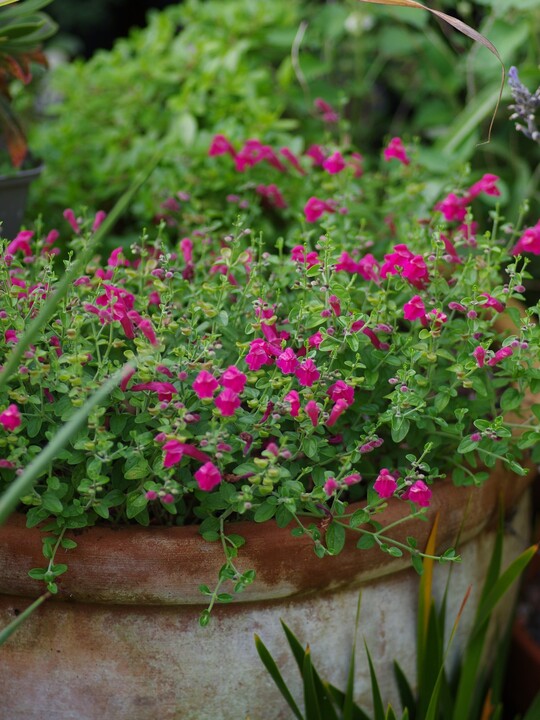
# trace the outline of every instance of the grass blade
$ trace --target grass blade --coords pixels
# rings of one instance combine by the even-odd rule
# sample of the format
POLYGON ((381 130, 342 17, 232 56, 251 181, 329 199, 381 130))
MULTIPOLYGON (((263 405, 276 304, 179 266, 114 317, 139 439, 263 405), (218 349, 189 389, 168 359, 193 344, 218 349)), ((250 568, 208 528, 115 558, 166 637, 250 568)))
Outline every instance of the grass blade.
POLYGON ((47 592, 38 598, 27 608, 22 612, 10 623, 0 631, 0 646, 4 644, 8 639, 29 616, 47 599, 51 597, 51 593, 47 592))
POLYGON ((303 669, 302 673, 304 686, 304 699, 306 714, 306 720, 323 720, 321 714, 313 676, 313 668, 311 660, 311 653, 309 645, 306 648, 304 655, 303 669))
POLYGON ((255 635, 255 645, 260 658, 268 672, 274 681, 277 687, 294 714, 298 720, 305 720, 294 700, 272 656, 258 635, 255 635))
POLYGON ((415 720, 416 701, 410 685, 403 671, 397 661, 394 661, 393 665, 394 669, 394 675, 402 707, 408 709, 410 713, 410 720, 415 720))
POLYGON ((373 703, 375 715, 375 720, 385 720, 385 713, 379 686, 369 650, 365 641, 364 644, 368 660, 370 673, 372 693, 373 703))

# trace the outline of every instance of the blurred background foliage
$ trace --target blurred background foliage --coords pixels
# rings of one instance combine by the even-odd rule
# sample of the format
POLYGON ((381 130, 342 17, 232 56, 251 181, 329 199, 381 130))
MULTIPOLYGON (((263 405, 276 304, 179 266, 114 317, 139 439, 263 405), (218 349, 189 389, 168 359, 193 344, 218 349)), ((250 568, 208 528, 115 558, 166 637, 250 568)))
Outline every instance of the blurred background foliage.
MULTIPOLYGON (((32 126, 31 141, 35 153, 43 158, 47 167, 34 194, 30 213, 61 212, 67 204, 107 210, 140 168, 158 151, 164 154, 160 166, 134 204, 131 219, 146 222, 168 196, 203 185, 208 191, 223 192, 231 178, 218 174, 205 157, 212 135, 222 132, 238 145, 250 136, 301 151, 304 143, 294 132, 301 123, 306 143, 332 141, 313 113, 313 99, 320 97, 337 106, 347 119, 347 136, 368 161, 394 134, 420 144, 420 161, 440 176, 440 190, 448 189, 449 177, 462 178, 470 164, 474 175, 489 171, 502 177, 504 212, 510 221, 518 217, 522 197, 529 197, 535 222, 539 211, 539 146, 517 133, 509 119, 510 94, 506 84, 490 143, 483 145, 500 86, 500 66, 489 52, 422 11, 365 4, 355 0, 272 0, 190 0, 148 13, 148 25, 117 41, 110 51, 99 50, 89 59, 59 64, 49 75, 39 106, 46 117, 32 126), (298 62, 290 54, 296 42, 298 62)), ((458 16, 487 36, 497 47, 507 68, 517 65, 522 81, 534 91, 540 80, 540 0, 432 0, 431 6, 458 16)), ((103 37, 115 25, 111 18, 122 16, 125 26, 139 22, 133 2, 126 11, 119 0, 82 2, 55 0, 52 6, 65 33, 75 33, 75 19, 87 28, 97 21, 103 37)), ((121 232, 129 233, 130 218, 121 232)))

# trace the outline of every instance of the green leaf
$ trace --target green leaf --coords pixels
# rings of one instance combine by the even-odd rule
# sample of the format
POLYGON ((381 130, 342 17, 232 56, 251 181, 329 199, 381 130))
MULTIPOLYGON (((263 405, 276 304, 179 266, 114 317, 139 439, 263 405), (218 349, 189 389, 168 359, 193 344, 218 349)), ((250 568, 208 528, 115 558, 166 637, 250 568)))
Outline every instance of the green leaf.
POLYGON ((373 700, 374 716, 375 720, 385 720, 385 716, 381 693, 372 660, 367 644, 364 641, 364 644, 368 661, 371 681, 372 698, 373 700))
POLYGON ((152 474, 151 469, 147 461, 139 457, 135 462, 131 462, 126 463, 126 467, 130 467, 124 473, 124 477, 129 480, 134 480, 146 478, 152 474))
POLYGON ((394 415, 391 422, 391 432, 392 440, 396 443, 400 442, 407 436, 410 427, 410 423, 408 419, 402 417, 398 417, 394 415))
POLYGON ((357 548, 366 550, 372 548, 376 543, 375 538, 370 534, 363 534, 361 538, 358 541, 356 545, 357 548))
POLYGON ((313 436, 304 438, 302 445, 302 449, 309 459, 318 460, 318 442, 313 436))
POLYGON ((142 511, 147 508, 148 501, 143 493, 137 491, 129 494, 127 498, 126 513, 128 519, 133 519, 142 511))
POLYGON ((308 644, 305 651, 302 673, 304 688, 304 699, 306 714, 306 720, 323 720, 320 709, 314 682, 310 648, 308 644))
POLYGON ((10 623, 1 630, 0 631, 0 646, 2 646, 8 639, 29 616, 50 596, 49 591, 41 596, 22 612, 10 623))
POLYGON ((353 513, 349 520, 349 524, 351 528, 354 528, 367 523, 370 521, 370 513, 363 509, 359 509, 353 513))
POLYGON ((524 395, 515 388, 507 388, 502 395, 500 401, 500 405, 501 409, 505 412, 509 411, 514 410, 520 407, 523 401, 524 395))
POLYGON ((298 720, 305 720, 285 682, 272 656, 258 635, 254 636, 256 649, 262 662, 285 700, 298 720))
POLYGON ((255 522, 261 523, 269 520, 275 515, 277 508, 275 504, 272 504, 266 501, 259 506, 255 512, 254 517, 255 522))
POLYGON ((63 508, 63 505, 59 498, 51 491, 46 491, 42 496, 43 507, 50 512, 57 514, 62 512, 63 508))
POLYGON ((338 555, 342 550, 345 544, 346 534, 345 528, 340 524, 334 521, 328 526, 326 533, 326 546, 332 555, 338 555))

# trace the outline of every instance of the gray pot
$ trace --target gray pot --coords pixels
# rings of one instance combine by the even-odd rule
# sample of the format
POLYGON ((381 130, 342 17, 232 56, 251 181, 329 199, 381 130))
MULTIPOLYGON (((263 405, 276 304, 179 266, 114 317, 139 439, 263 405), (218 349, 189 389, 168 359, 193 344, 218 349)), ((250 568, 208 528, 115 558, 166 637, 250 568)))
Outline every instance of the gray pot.
POLYGON ((19 231, 22 223, 26 205, 29 187, 32 181, 37 178, 41 173, 44 166, 40 165, 36 167, 26 170, 22 170, 13 175, 0 175, 0 220, 2 224, 0 231, 0 236, 12 240, 19 231))

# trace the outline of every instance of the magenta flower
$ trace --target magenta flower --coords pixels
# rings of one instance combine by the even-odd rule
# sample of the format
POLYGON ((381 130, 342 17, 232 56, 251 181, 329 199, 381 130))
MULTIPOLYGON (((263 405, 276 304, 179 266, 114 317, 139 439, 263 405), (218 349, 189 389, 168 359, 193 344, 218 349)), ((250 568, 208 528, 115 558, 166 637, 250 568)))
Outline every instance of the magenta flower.
POLYGON ((16 252, 21 251, 25 258, 30 258, 33 254, 30 245, 30 241, 34 235, 34 231, 20 231, 17 235, 8 245, 5 252, 6 260, 9 258, 12 259, 16 252))
POLYGON ((219 386, 219 384, 212 374, 205 370, 201 370, 192 384, 192 388, 200 399, 212 398, 214 392, 219 386))
POLYGON ((176 439, 172 439, 163 445, 163 449, 165 452, 164 467, 170 467, 180 462, 185 454, 201 462, 206 462, 210 460, 208 455, 191 444, 183 443, 176 439))
POLYGON ((462 264, 462 260, 457 253, 457 251, 453 243, 443 234, 441 234, 441 239, 445 246, 446 255, 445 259, 450 262, 457 264, 462 264))
POLYGON ((491 174, 484 174, 484 176, 470 187, 466 197, 470 200, 482 193, 492 196, 500 196, 500 191, 495 184, 500 180, 498 176, 491 174))
POLYGON ((407 154, 402 140, 398 137, 392 138, 384 152, 384 158, 387 162, 392 159, 396 159, 404 165, 410 165, 410 160, 407 154))
POLYGON ((158 346, 159 344, 155 331, 150 320, 142 318, 138 324, 138 328, 149 342, 154 346, 158 346))
POLYGON ((312 145, 306 150, 305 155, 311 158, 314 166, 322 166, 326 156, 323 147, 320 145, 312 145))
POLYGON ((180 240, 179 246, 182 253, 183 258, 185 265, 191 265, 193 262, 193 242, 188 236, 180 240))
POLYGON ((261 338, 253 340, 250 344, 250 352, 245 356, 245 361, 251 371, 255 371, 260 369, 264 365, 273 363, 272 354, 268 342, 261 338))
POLYGON ((319 347, 323 341, 323 337, 321 332, 319 330, 308 338, 308 343, 310 347, 312 347, 319 348, 319 347))
POLYGON ((424 302, 419 295, 415 295, 403 306, 404 316, 406 320, 413 321, 419 319, 423 325, 427 324, 424 302))
POLYGON ((221 134, 216 134, 213 138, 212 142, 209 149, 208 155, 212 157, 221 155, 225 154, 229 154, 234 158, 236 154, 234 148, 225 136, 221 134))
POLYGON ((354 473, 345 477, 344 477, 342 482, 346 485, 349 486, 356 484, 362 481, 362 477, 359 473, 354 473))
POLYGON ((421 507, 429 507, 432 494, 431 489, 421 480, 417 480, 404 492, 402 498, 410 501, 421 507))
POLYGON ((172 383, 159 381, 150 381, 152 382, 141 383, 134 385, 130 388, 133 391, 143 391, 145 390, 157 393, 159 401, 170 402, 173 395, 177 393, 177 390, 172 383))
POLYGON ((500 301, 494 297, 487 293, 481 293, 481 297, 486 298, 485 302, 480 307, 492 308, 497 312, 501 312, 505 310, 505 305, 500 301))
POLYGON ((336 295, 331 295, 329 298, 329 303, 333 313, 338 318, 341 314, 341 307, 339 299, 336 295))
POLYGON ((440 211, 444 216, 447 221, 452 222, 452 221, 463 222, 466 216, 467 200, 463 197, 458 197, 455 193, 451 193, 440 202, 435 205, 435 209, 440 211))
POLYGON ((280 149, 279 153, 288 160, 291 164, 301 175, 307 174, 300 164, 299 160, 296 156, 292 151, 285 147, 280 149))
POLYGON ((299 414, 300 404, 300 400, 298 392, 292 389, 283 399, 283 401, 289 403, 290 407, 290 413, 292 417, 297 417, 299 414))
POLYGON ((68 209, 64 210, 63 215, 72 228, 77 235, 80 231, 80 227, 78 222, 72 209, 68 209))
POLYGON ((335 109, 331 105, 321 98, 315 98, 314 105, 315 109, 321 113, 322 119, 325 122, 331 124, 338 122, 339 116, 335 109))
POLYGON ((343 413, 349 406, 345 399, 338 399, 335 404, 331 411, 328 419, 326 423, 327 427, 332 427, 343 413))
POLYGON ((535 226, 526 229, 512 250, 512 254, 515 255, 526 253, 530 253, 536 255, 540 255, 540 219, 535 226))
POLYGON ((244 389, 247 380, 247 376, 234 366, 229 366, 222 374, 220 380, 220 385, 238 394, 242 393, 244 389))
POLYGON ((494 356, 487 361, 487 364, 492 367, 513 354, 513 350, 510 346, 506 346, 497 351, 494 356))
POLYGON ((305 411, 309 418, 314 428, 318 425, 320 412, 318 404, 313 400, 309 400, 305 407, 305 411))
POLYGON ((296 262, 299 262, 307 265, 308 269, 309 268, 315 265, 320 264, 320 259, 316 251, 310 251, 306 253, 304 246, 300 245, 296 245, 291 251, 291 259, 296 262))
POLYGON ((337 174, 343 171, 346 167, 346 163, 343 158, 340 152, 336 151, 323 162, 322 167, 330 174, 337 174))
POLYGON ((145 495, 147 500, 152 501, 157 499, 158 495, 158 493, 157 492, 153 490, 148 490, 145 495))
POLYGON ((7 409, 0 413, 0 424, 5 430, 10 432, 18 428, 21 424, 21 417, 20 412, 16 404, 10 404, 7 409))
POLYGON ((294 351, 290 348, 286 348, 278 357, 276 360, 276 364, 279 369, 285 374, 293 374, 298 365, 298 360, 294 351))
POLYGON ((310 197, 307 202, 304 208, 304 212, 307 222, 310 223, 316 222, 325 212, 331 213, 335 212, 334 205, 329 201, 325 201, 314 197, 310 197))
POLYGON ((349 408, 354 402, 354 387, 341 380, 339 380, 331 386, 327 391, 327 395, 335 402, 339 400, 344 400, 349 408))
POLYGON ((266 185, 258 184, 255 189, 258 195, 267 200, 269 204, 278 209, 283 209, 287 208, 287 204, 279 188, 274 184, 266 185))
POLYGON ((329 496, 333 495, 339 488, 339 485, 334 477, 329 477, 322 487, 326 495, 329 496))
POLYGON ((476 361, 479 368, 483 367, 485 362, 486 354, 486 350, 481 346, 477 346, 472 353, 476 361))
POLYGON ((237 408, 242 404, 238 394, 228 388, 223 389, 214 400, 216 406, 220 412, 222 416, 233 416, 237 408))
POLYGON ((210 491, 215 487, 220 484, 222 477, 217 467, 211 462, 207 462, 198 469, 194 474, 196 480, 200 489, 204 491, 210 491))
POLYGON ((394 477, 387 468, 382 468, 372 487, 379 496, 384 499, 390 498, 395 492, 397 488, 397 483, 394 477))
POLYGON ((311 359, 307 359, 295 369, 294 373, 300 385, 310 387, 320 378, 320 373, 316 367, 315 363, 311 359))

